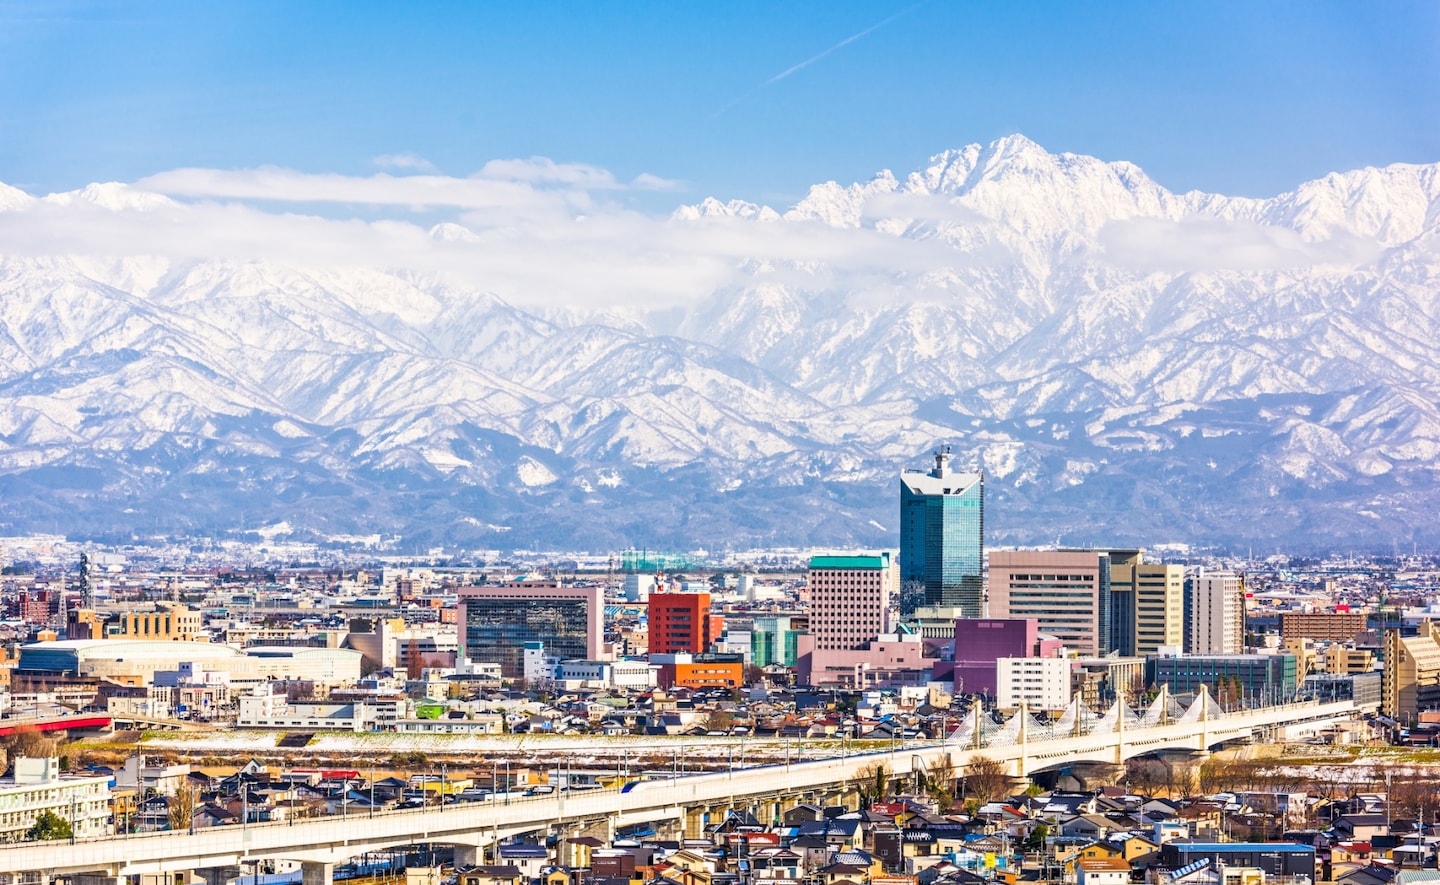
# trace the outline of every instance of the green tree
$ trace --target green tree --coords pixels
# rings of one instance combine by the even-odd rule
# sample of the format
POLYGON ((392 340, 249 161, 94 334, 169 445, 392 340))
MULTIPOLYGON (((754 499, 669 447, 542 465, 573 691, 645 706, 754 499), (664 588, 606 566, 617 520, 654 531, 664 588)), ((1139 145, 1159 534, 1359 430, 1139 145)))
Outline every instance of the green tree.
POLYGON ((1044 850, 1049 833, 1049 828, 1047 824, 1040 823, 1031 830, 1025 841, 1025 847, 1032 851, 1040 851, 1044 850))
POLYGON ((73 830, 71 824, 51 810, 45 810, 37 818, 34 824, 27 830, 25 839, 35 841, 68 839, 73 837, 73 830))
POLYGON ((880 802, 887 798, 890 773, 883 763, 870 763, 859 768, 852 777, 851 784, 859 795, 863 808, 876 802, 880 802))

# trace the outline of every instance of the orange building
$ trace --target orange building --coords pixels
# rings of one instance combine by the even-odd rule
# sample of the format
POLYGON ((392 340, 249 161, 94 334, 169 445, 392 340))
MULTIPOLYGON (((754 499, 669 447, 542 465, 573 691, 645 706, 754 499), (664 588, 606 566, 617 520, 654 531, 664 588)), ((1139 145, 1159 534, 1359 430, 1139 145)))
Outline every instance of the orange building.
POLYGON ((648 602, 648 649, 651 654, 702 654, 708 651, 712 642, 712 620, 710 614, 711 599, 708 593, 667 593, 651 593, 648 602))
POLYGON ((690 656, 681 654, 672 656, 660 662, 657 674, 657 683, 662 689, 678 686, 694 688, 736 688, 743 685, 743 658, 739 655, 704 655, 690 656))

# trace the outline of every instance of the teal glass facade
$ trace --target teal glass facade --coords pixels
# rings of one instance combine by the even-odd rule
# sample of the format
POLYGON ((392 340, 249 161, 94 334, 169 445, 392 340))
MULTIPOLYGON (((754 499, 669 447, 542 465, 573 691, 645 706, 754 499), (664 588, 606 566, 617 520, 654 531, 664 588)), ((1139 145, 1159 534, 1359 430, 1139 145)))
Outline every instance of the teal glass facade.
POLYGON ((909 472, 901 474, 900 543, 900 574, 902 585, 902 607, 907 615, 917 605, 959 608, 963 617, 984 617, 983 558, 984 516, 983 475, 950 473, 945 465, 949 451, 937 452, 937 469, 927 474, 909 472))
POLYGON ((1298 659, 1290 654, 1267 655, 1187 655, 1176 657, 1150 657, 1146 664, 1146 678, 1150 685, 1166 685, 1172 694, 1181 695, 1197 692, 1202 683, 1208 687, 1212 697, 1233 702, 1277 703, 1291 699, 1297 689, 1298 659))

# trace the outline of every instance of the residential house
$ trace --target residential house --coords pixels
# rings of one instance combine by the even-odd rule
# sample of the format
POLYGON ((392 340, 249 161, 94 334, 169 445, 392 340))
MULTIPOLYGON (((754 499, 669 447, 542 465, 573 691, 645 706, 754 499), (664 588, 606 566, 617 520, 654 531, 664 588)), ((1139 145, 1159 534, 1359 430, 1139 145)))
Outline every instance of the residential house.
POLYGON ((605 843, 597 838, 589 836, 580 836, 567 839, 561 844, 561 864, 568 867, 590 869, 592 862, 594 850, 607 847, 605 843))
POLYGON ((503 865, 513 866, 520 870, 524 879, 532 883, 538 881, 548 863, 548 852, 544 846, 531 844, 517 843, 501 845, 498 850, 498 859, 503 865))
POLYGON ((482 865, 468 868, 457 874, 457 885, 521 885, 524 877, 520 869, 512 865, 482 865))
POLYGON ((1132 832, 1126 832, 1113 835, 1105 841, 1111 844, 1117 846, 1121 857, 1133 866, 1152 866, 1158 857, 1159 844, 1153 840, 1141 834, 1132 832))
POLYGON ((1102 857, 1100 858, 1084 858, 1077 862, 1076 885, 1130 885, 1131 865, 1121 857, 1102 857))
POLYGON ((1390 835, 1390 822, 1387 815, 1378 813, 1353 813, 1340 816, 1334 821, 1333 828, 1336 834, 1344 840, 1370 840, 1378 836, 1390 835))
POLYGON ((1354 868, 1341 873, 1332 873, 1332 881, 1338 885, 1391 885, 1397 874, 1397 870, 1392 867, 1372 862, 1364 866, 1354 868))
POLYGON ((1096 840, 1072 849, 1066 853, 1058 855, 1056 859, 1066 875, 1073 878, 1078 876, 1080 861, 1122 858, 1120 848, 1107 842, 1096 840))
POLYGON ((790 848, 773 847, 752 851, 749 856, 753 880, 770 879, 794 880, 800 878, 804 858, 802 854, 790 848))

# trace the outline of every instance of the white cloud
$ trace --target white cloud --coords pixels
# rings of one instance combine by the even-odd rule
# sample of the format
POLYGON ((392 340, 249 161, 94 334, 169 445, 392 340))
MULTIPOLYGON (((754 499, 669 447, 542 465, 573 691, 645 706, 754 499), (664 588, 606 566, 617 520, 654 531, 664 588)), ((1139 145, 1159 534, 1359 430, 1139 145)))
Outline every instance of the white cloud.
MULTIPOLYGON (((618 194, 628 188, 673 186, 656 176, 641 176, 626 185, 599 167, 533 158, 489 162, 474 176, 462 178, 434 174, 346 176, 270 168, 242 170, 180 169, 152 176, 131 186, 104 186, 95 198, 10 199, 0 217, 0 249, 10 256, 157 256, 173 260, 269 261, 310 268, 363 266, 442 276, 462 287, 529 305, 565 305, 579 310, 686 304, 760 280, 815 291, 824 287, 879 308, 898 301, 982 296, 988 281, 1014 272, 1020 247, 981 237, 954 242, 945 236, 897 236, 895 225, 841 227, 799 218, 765 221, 742 217, 644 214, 620 204, 618 194), (280 209, 276 206, 324 205, 327 217, 280 209), (407 212, 425 208, 423 224, 407 212)), ((1143 273, 1222 268, 1269 269, 1360 260, 1374 251, 1373 244, 1355 238, 1308 242, 1289 229, 1212 218, 1181 221, 1143 219, 1109 224, 1096 245, 1076 246, 1065 259, 1143 273)), ((997 223, 948 196, 885 192, 868 196, 862 213, 867 218, 989 226, 997 223)))
POLYGON ((490 160, 475 176, 479 178, 521 182, 568 185, 589 189, 616 189, 620 187, 611 173, 607 170, 585 164, 559 163, 545 157, 534 157, 527 159, 490 160))
POLYGON ((867 195, 861 216, 867 220, 900 219, 915 223, 977 224, 985 221, 980 214, 948 196, 900 191, 881 191, 867 195))
POLYGON ((436 175, 416 175, 394 176, 382 173, 367 177, 303 173, 273 166, 246 170, 222 170, 198 168, 183 168, 151 176, 136 183, 137 188, 175 196, 308 203, 343 203, 381 206, 482 208, 515 206, 529 202, 534 191, 522 182, 492 178, 459 178, 436 175))
POLYGON ((413 153, 383 154, 372 158, 372 164, 378 167, 387 169, 410 170, 425 172, 433 172, 437 169, 430 161, 413 153))
POLYGON ((614 177, 595 168, 533 160, 488 164, 480 177, 309 174, 274 168, 243 170, 182 169, 151 176, 129 189, 136 197, 109 210, 81 200, 40 200, 0 214, 0 242, 9 256, 157 256, 174 260, 272 261, 307 268, 368 266, 447 276, 462 285, 520 303, 569 305, 581 308, 688 303, 747 278, 757 261, 767 266, 767 279, 814 282, 834 274, 853 279, 928 267, 945 258, 943 247, 860 230, 842 231, 813 222, 761 225, 741 219, 706 219, 690 222, 643 214, 594 196, 612 190, 614 177), (434 217, 420 225, 393 211, 378 220, 324 217, 274 209, 273 203, 426 207, 453 214, 433 235, 434 217), (141 199, 161 191, 180 200, 141 199))
POLYGON ((677 180, 667 179, 648 173, 641 173, 632 180, 631 187, 641 190, 650 190, 663 191, 680 189, 685 184, 677 180))
POLYGON ((1116 264, 1145 271, 1263 271, 1315 266, 1348 266, 1375 259, 1380 251, 1378 245, 1343 232, 1325 240, 1307 240, 1292 229, 1245 220, 1200 216, 1175 221, 1156 218, 1137 218, 1107 223, 1098 234, 1105 257, 1116 264))

